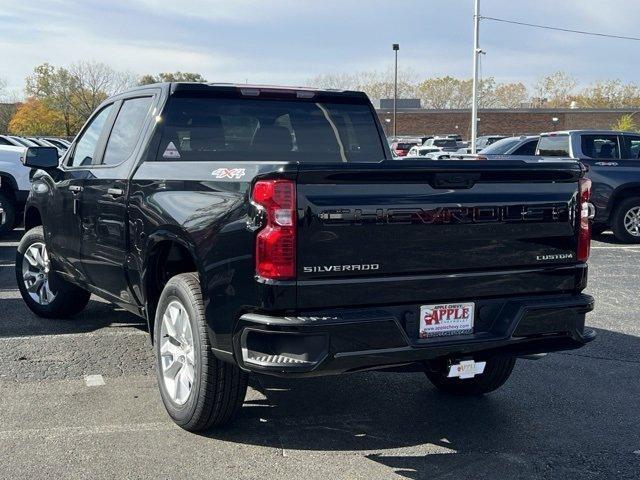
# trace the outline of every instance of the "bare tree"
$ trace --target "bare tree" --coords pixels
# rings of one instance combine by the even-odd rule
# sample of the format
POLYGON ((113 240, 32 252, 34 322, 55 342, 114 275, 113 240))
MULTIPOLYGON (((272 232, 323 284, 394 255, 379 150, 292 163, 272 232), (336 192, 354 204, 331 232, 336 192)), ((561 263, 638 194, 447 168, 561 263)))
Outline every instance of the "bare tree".
POLYGON ((125 72, 119 72, 104 63, 94 62, 79 62, 74 64, 70 67, 68 72, 71 77, 73 86, 75 90, 73 93, 78 115, 86 119, 107 97, 120 92, 137 84, 136 79, 133 74, 125 72))
MULTIPOLYGON (((394 90, 394 71, 390 69, 386 71, 363 71, 352 74, 343 73, 322 75, 311 78, 308 83, 314 87, 364 91, 374 103, 381 98, 393 98, 394 90)), ((416 74, 411 70, 398 70, 398 98, 416 98, 417 92, 416 88, 417 86, 416 74)))
POLYGON ((58 67, 45 63, 36 67, 33 74, 26 78, 25 92, 28 97, 32 97, 42 101, 47 107, 60 113, 64 119, 66 134, 73 135, 101 102, 110 95, 126 89, 137 83, 132 73, 118 72, 105 64, 93 62, 79 62, 68 68, 58 67))
POLYGON ((7 91, 7 81, 0 77, 0 133, 6 133, 8 130, 8 125, 17 108, 17 98, 7 91))
POLYGON ((566 72, 561 71, 557 71, 538 80, 535 87, 536 96, 540 99, 547 99, 543 104, 550 107, 565 107, 569 105, 573 93, 578 84, 577 80, 566 72))

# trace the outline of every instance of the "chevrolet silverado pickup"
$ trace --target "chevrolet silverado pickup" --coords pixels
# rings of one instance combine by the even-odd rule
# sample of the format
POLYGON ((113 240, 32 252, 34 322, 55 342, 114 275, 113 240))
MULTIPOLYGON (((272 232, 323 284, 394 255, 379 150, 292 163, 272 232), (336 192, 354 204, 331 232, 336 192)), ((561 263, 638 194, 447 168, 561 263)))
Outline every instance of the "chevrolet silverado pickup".
POLYGON ((455 395, 480 395, 498 388, 510 377, 516 358, 581 347, 596 335, 583 325, 594 300, 585 294, 590 238, 590 181, 584 178, 584 169, 577 161, 401 161, 393 158, 374 110, 366 95, 358 92, 216 84, 167 83, 140 87, 106 100, 90 118, 59 163, 55 149, 28 148, 23 162, 35 171, 25 211, 26 232, 17 249, 16 276, 22 297, 32 311, 43 317, 69 317, 83 310, 92 293, 146 319, 154 347, 159 388, 166 410, 178 425, 193 432, 230 422, 243 404, 249 372, 289 377, 326 375, 377 369, 419 368, 438 389, 455 395))

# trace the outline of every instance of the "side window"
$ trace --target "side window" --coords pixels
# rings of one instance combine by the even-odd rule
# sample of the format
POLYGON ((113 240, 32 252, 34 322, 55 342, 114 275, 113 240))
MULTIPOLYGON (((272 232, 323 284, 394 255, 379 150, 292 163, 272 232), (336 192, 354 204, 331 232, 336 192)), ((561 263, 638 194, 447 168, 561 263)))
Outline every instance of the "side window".
POLYGON ((141 97, 124 101, 120 109, 109 138, 102 163, 105 165, 116 165, 123 162, 132 154, 150 109, 152 101, 152 97, 141 97))
POLYGON ((529 141, 522 145, 513 152, 512 155, 527 156, 531 156, 535 155, 536 150, 538 142, 537 140, 529 141))
POLYGON ((629 159, 640 159, 640 136, 626 136, 622 138, 624 138, 625 144, 625 148, 629 159))
POLYGON ((620 154, 618 142, 618 137, 615 135, 581 135, 581 147, 583 155, 590 158, 597 159, 620 159, 620 154))
POLYGON ((96 149, 100 135, 113 107, 113 103, 105 107, 96 115, 77 141, 76 146, 72 155, 66 165, 75 167, 80 166, 90 166, 96 153, 96 149))

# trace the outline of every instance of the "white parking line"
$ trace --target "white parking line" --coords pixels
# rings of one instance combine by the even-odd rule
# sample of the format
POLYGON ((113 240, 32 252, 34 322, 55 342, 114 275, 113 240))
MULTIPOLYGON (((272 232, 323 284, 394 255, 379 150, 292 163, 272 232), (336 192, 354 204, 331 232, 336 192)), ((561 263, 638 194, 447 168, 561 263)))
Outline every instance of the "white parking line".
POLYGON ((84 377, 86 386, 90 387, 101 386, 105 385, 104 379, 103 379, 102 375, 99 374, 95 375, 88 375, 84 377))
POLYGON ((592 246, 591 249, 616 249, 631 250, 635 250, 640 251, 640 245, 629 245, 627 246, 620 245, 616 246, 592 246))
POLYGON ((63 427, 44 428, 0 431, 0 440, 9 440, 25 438, 64 437, 69 437, 79 435, 112 434, 112 433, 145 432, 167 430, 174 430, 178 428, 173 422, 155 422, 153 423, 145 423, 126 425, 121 424, 111 425, 63 427))

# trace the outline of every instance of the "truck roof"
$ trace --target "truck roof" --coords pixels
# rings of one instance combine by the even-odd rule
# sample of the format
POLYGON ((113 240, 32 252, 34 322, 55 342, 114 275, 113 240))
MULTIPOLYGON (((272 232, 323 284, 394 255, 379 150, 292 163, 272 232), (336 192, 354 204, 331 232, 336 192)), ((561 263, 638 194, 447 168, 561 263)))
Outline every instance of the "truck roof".
POLYGON ((617 135, 634 134, 634 132, 628 132, 615 130, 601 129, 576 129, 574 130, 566 130, 549 132, 541 133, 540 136, 559 135, 584 134, 601 134, 605 135, 607 134, 612 135, 617 135))
POLYGON ((161 82, 133 87, 121 93, 124 94, 141 90, 151 87, 160 87, 169 89, 171 93, 178 91, 227 91, 231 90, 250 91, 267 91, 270 93, 283 93, 306 92, 313 94, 333 95, 351 97, 367 98, 365 92, 340 89, 326 89, 304 86, 261 85, 257 84, 201 82, 161 82))

